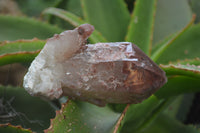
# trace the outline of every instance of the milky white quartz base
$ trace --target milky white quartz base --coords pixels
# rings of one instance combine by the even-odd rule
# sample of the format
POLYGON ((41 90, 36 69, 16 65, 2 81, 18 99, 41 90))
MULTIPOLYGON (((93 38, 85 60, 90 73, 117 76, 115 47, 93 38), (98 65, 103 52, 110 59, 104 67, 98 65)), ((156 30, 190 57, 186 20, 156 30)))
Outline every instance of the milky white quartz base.
POLYGON ((71 30, 65 31, 58 35, 53 35, 55 36, 47 40, 47 42, 44 47, 39 54, 32 63, 28 70, 28 71, 24 78, 24 88, 32 95, 39 95, 47 97, 51 99, 60 97, 63 91, 62 90, 61 80, 65 75, 62 62, 63 62, 73 56, 85 43, 85 42, 94 29, 94 27, 88 24, 85 24, 73 30, 71 30))

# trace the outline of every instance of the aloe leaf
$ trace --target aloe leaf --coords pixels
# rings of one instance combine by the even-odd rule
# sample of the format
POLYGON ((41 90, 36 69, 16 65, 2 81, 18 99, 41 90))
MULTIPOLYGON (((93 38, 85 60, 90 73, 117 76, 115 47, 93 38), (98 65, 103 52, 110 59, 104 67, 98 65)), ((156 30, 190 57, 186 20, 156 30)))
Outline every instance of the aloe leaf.
MULTIPOLYGON (((141 104, 131 105, 130 108, 126 109, 123 113, 125 115, 121 122, 121 128, 119 128, 118 132, 124 132, 128 133, 137 132, 145 132, 150 133, 148 132, 149 127, 151 127, 159 116, 169 107, 174 99, 175 98, 172 98, 164 100, 163 99, 161 100, 157 99, 155 96, 151 96, 151 97, 143 101, 141 104)), ((174 129, 170 129, 168 130, 172 130, 174 129)))
POLYGON ((176 115, 176 119, 182 122, 187 122, 188 120, 189 114, 191 110, 191 108, 193 105, 195 97, 195 93, 186 93, 188 94, 183 94, 183 98, 180 105, 179 104, 179 109, 176 115))
POLYGON ((179 109, 184 97, 184 95, 179 95, 181 96, 177 96, 173 102, 168 106, 164 112, 165 113, 170 116, 175 118, 177 114, 179 109))
POLYGON ((154 22, 155 16, 156 6, 157 0, 147 0, 149 1, 143 0, 137 0, 134 8, 133 15, 130 22, 126 40, 127 41, 131 42, 139 46, 146 54, 150 55, 152 42, 154 22))
POLYGON ((200 1, 198 0, 191 0, 189 1, 190 5, 190 6, 193 12, 194 13, 198 16, 197 17, 195 21, 196 23, 200 22, 200 8, 199 10, 200 1))
POLYGON ((69 12, 62 9, 60 9, 51 7, 46 9, 41 13, 44 14, 49 14, 54 15, 61 18, 75 26, 78 26, 84 23, 85 23, 81 18, 69 12))
MULTIPOLYGON (((70 12, 80 17, 83 17, 82 9, 81 8, 81 4, 80 0, 59 0, 54 6, 50 6, 53 7, 58 8, 69 11, 70 12)), ((55 24, 65 29, 71 29, 74 27, 71 24, 65 21, 64 20, 53 15, 47 15, 47 18, 48 22, 52 23, 50 24, 55 24)), ((46 16, 45 17, 46 19, 46 16)))
POLYGON ((182 122, 186 122, 187 120, 188 115, 191 109, 192 104, 193 106, 194 97, 195 99, 195 94, 193 93, 190 93, 186 94, 182 94, 178 96, 177 95, 174 101, 173 99, 173 102, 165 109, 164 113, 171 117, 176 119, 182 122))
POLYGON ((142 128, 143 128, 150 124, 163 109, 168 105, 170 101, 160 100, 155 97, 156 96, 151 96, 151 97, 143 101, 142 103, 138 104, 134 104, 130 105, 130 107, 124 113, 125 115, 121 122, 121 126, 118 131, 119 132, 127 132, 125 133, 137 132, 142 128))
MULTIPOLYGON (((185 96, 184 94, 182 95, 177 96, 173 102, 168 106, 164 112, 165 113, 170 116, 176 118, 179 112, 180 107, 183 102, 186 97, 187 97, 188 99, 187 94, 185 96)), ((190 101, 190 105, 189 105, 184 108, 189 107, 186 109, 190 109, 189 108, 192 103, 193 98, 189 98, 189 99, 192 99, 188 101, 190 101)))
POLYGON ((194 15, 190 22, 185 26, 187 27, 185 27, 178 32, 175 33, 163 41, 163 42, 156 46, 156 51, 154 48, 153 52, 152 57, 151 55, 152 60, 157 61, 158 59, 161 55, 169 46, 173 44, 173 42, 177 39, 189 29, 193 23, 195 19, 195 15, 194 15))
POLYGON ((196 78, 189 77, 185 76, 171 76, 173 77, 168 77, 168 81, 163 87, 158 90, 155 94, 157 97, 162 99, 163 98, 167 98, 172 96, 176 96, 181 94, 188 93, 200 92, 200 86, 199 82, 200 84, 200 79, 196 78))
MULTIPOLYGON (((72 24, 72 25, 77 27, 78 26, 85 23, 88 23, 84 21, 79 17, 69 12, 65 11, 61 9, 53 8, 48 8, 42 12, 44 13, 42 14, 49 14, 54 15, 65 20, 66 21, 72 24)), ((90 37, 90 38, 93 43, 98 42, 105 42, 106 40, 96 29, 91 36, 90 37)))
POLYGON ((179 60, 175 62, 171 62, 170 64, 179 65, 177 64, 185 65, 189 64, 198 66, 199 64, 200 66, 200 58, 197 58, 193 59, 189 59, 179 60))
POLYGON ((40 132, 45 129, 48 128, 49 124, 49 119, 54 117, 55 113, 55 108, 53 107, 47 102, 39 98, 30 96, 24 89, 19 87, 5 86, 0 86, 0 92, 1 110, 6 110, 3 114, 1 111, 0 118, 0 123, 10 123, 13 125, 20 125, 24 128, 32 128, 30 129, 36 132, 40 132))
POLYGON ((200 41, 200 37, 199 39, 200 33, 200 24, 196 24, 198 25, 195 25, 186 30, 184 33, 171 43, 169 47, 160 55, 157 61, 158 62, 164 64, 169 62, 170 61, 177 61, 175 60, 179 59, 181 60, 186 58, 188 59, 197 58, 195 57, 200 57, 200 52, 199 54, 200 49, 199 45, 200 41))
POLYGON ((175 76, 179 75, 191 77, 195 78, 199 78, 200 80, 200 59, 198 58, 194 58, 196 59, 192 59, 180 60, 176 62, 169 63, 168 65, 162 65, 161 63, 160 67, 166 72, 167 76, 175 76))
POLYGON ((9 40, 11 41, 21 39, 31 39, 35 37, 39 38, 40 39, 44 39, 48 38, 52 36, 56 33, 60 33, 62 30, 56 27, 46 23, 39 21, 35 19, 24 17, 10 16, 6 16, 0 15, 0 41, 9 40))
MULTIPOLYGON (((164 132, 169 133, 173 132, 174 128, 175 130, 177 125, 178 128, 181 124, 182 125, 181 128, 184 128, 187 132, 190 131, 198 131, 193 127, 186 126, 175 120, 177 122, 175 125, 175 127, 171 127, 173 126, 166 123, 163 123, 157 120, 167 121, 165 120, 170 121, 170 120, 163 118, 163 112, 168 113, 165 111, 167 106, 168 108, 174 100, 174 98, 165 100, 159 100, 154 98, 154 100, 153 101, 151 96, 150 98, 144 101, 143 102, 143 103, 135 105, 130 105, 133 106, 139 106, 135 108, 132 108, 132 111, 127 110, 127 111, 123 120, 121 124, 123 125, 122 130, 121 128, 120 132, 133 133, 131 132, 144 133, 142 132, 147 133, 164 132), (158 123, 156 122, 160 122, 161 125, 158 128, 158 123), (126 119, 126 118, 130 120, 128 122, 126 119), (127 123, 123 123, 124 120, 127 123), (132 114, 132 118, 131 116, 132 114)), ((174 121, 174 118, 170 118, 173 119, 174 121)))
POLYGON ((25 129, 20 126, 14 126, 10 124, 0 124, 0 132, 3 133, 31 133, 33 132, 29 129, 25 129))
POLYGON ((85 20, 91 24, 94 25, 97 30, 101 32, 104 37, 109 41, 124 41, 124 39, 127 29, 130 18, 130 15, 124 1, 122 0, 82 0, 83 12, 85 20))
POLYGON ((168 82, 159 90, 154 94, 160 98, 165 98, 171 96, 173 96, 185 93, 199 92, 200 91, 199 87, 200 89, 199 81, 200 83, 200 69, 199 67, 200 63, 200 59, 196 58, 197 59, 185 60, 179 61, 171 63, 168 65, 161 65, 161 68, 165 70, 165 71, 168 76, 168 82))
POLYGON ((80 0, 61 0, 53 7, 63 9, 68 11, 78 16, 82 17, 83 15, 81 7, 81 4, 80 0))
POLYGON ((158 43, 165 38, 175 32, 179 31, 185 27, 188 24, 192 17, 192 12, 189 6, 188 1, 189 0, 158 0, 157 5, 155 20, 154 32, 153 39, 153 45, 158 43))
POLYGON ((39 17, 41 12, 41 11, 48 7, 55 5, 55 3, 56 3, 61 0, 47 0, 49 1, 34 0, 35 1, 29 0, 24 1, 22 0, 16 0, 16 2, 20 9, 23 13, 29 16, 34 16, 39 17), (35 8, 36 7, 38 8, 35 8))
POLYGON ((1 43, 0 44, 0 65, 4 65, 18 62, 23 63, 31 62, 43 47, 46 41, 44 41, 36 39, 31 39, 33 40, 20 40, 14 41, 8 42, 10 41, 5 41, 1 43))
POLYGON ((186 76, 200 79, 200 66, 192 65, 189 64, 185 65, 179 64, 177 65, 171 64, 167 65, 160 65, 161 68, 165 71, 168 76, 172 76, 176 75, 174 76, 179 75, 186 76))
POLYGON ((80 102, 68 101, 67 103, 62 105, 62 109, 61 110, 56 112, 56 118, 51 120, 51 126, 44 132, 49 132, 58 133, 63 132, 87 133, 96 133, 100 132, 104 133, 108 133, 112 132, 114 126, 118 119, 120 115, 121 114, 115 113, 108 107, 101 108, 94 105, 88 103, 80 102))
POLYGON ((185 125, 180 122, 177 120, 163 113, 161 114, 157 117, 157 118, 149 127, 142 130, 136 133, 179 133, 177 132, 186 133, 200 133, 200 131, 193 126, 191 125, 185 125))

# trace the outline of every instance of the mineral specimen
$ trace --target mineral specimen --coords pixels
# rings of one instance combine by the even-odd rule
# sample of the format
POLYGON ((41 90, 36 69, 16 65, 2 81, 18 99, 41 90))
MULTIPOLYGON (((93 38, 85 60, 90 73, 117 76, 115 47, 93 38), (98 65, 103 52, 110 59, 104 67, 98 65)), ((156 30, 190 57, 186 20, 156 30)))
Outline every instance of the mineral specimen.
POLYGON ((129 42, 98 43, 85 45, 86 40, 90 36, 94 29, 90 24, 84 24, 73 30, 66 31, 49 39, 44 47, 32 63, 27 73, 24 78, 24 87, 31 95, 44 96, 51 99, 63 96, 67 96, 71 99, 76 99, 90 102, 99 106, 105 106, 106 103, 138 103, 150 96, 157 90, 165 84, 167 80, 164 71, 162 70, 146 55, 135 45, 129 42))

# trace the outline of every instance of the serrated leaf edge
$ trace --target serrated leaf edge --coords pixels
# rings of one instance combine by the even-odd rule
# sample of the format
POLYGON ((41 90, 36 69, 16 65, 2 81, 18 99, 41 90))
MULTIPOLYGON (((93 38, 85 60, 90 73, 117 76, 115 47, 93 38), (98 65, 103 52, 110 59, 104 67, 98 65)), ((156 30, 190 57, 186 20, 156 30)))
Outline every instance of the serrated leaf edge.
POLYGON ((4 123, 6 124, 0 124, 0 127, 8 127, 6 126, 10 127, 23 130, 28 131, 32 133, 34 133, 33 130, 32 132, 30 128, 26 129, 19 125, 15 126, 9 123, 4 123))
POLYGON ((44 130, 44 133, 53 132, 53 123, 54 121, 57 117, 58 116, 62 114, 64 109, 68 104, 70 100, 66 101, 68 102, 62 104, 61 107, 61 109, 56 111, 56 116, 54 118, 50 119, 50 124, 49 128, 44 130))

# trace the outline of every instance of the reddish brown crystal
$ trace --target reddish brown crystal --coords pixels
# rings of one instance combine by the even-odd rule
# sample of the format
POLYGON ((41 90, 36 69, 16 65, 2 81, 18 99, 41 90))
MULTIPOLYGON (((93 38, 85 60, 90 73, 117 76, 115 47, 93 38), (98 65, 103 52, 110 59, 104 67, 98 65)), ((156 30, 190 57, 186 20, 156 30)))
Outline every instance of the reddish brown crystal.
POLYGON ((147 56, 135 45, 129 42, 100 43, 84 45, 86 40, 94 30, 94 27, 88 24, 84 24, 71 31, 66 31, 49 39, 43 49, 30 66, 29 70, 24 79, 24 86, 30 94, 34 95, 43 96, 50 98, 58 98, 62 95, 67 96, 72 99, 77 99, 85 101, 101 106, 103 106, 107 103, 138 103, 147 98, 166 83, 166 79, 165 72, 163 71, 147 56))
POLYGON ((103 106, 107 103, 136 103, 140 102, 148 97, 152 94, 158 89, 163 86, 166 81, 165 73, 147 56, 135 45, 128 42, 117 42, 115 43, 100 43, 92 45, 88 45, 88 48, 83 52, 76 55, 64 63, 66 73, 66 77, 64 79, 63 86, 66 86, 63 89, 63 95, 69 96, 70 98, 82 100, 90 102, 98 105, 103 106))

